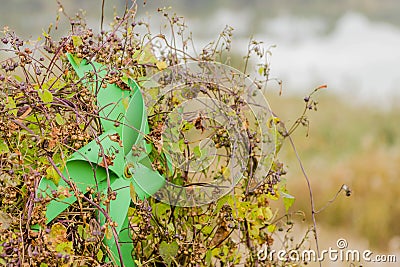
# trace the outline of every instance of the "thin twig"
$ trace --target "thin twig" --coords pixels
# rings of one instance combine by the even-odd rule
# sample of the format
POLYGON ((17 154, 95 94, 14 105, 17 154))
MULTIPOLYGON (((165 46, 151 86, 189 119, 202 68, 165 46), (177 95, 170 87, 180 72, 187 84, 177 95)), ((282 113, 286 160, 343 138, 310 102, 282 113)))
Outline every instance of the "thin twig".
POLYGON ((36 134, 23 123, 18 119, 14 120, 11 121, 13 122, 30 133, 32 135, 38 138, 39 138, 39 135, 36 134))
POLYGON ((345 191, 345 185, 344 183, 336 193, 333 198, 326 203, 323 207, 316 211, 314 212, 317 214, 321 212, 331 205, 337 198, 339 195, 341 191, 345 191))
MULTIPOLYGON (((289 141, 293 150, 295 154, 300 167, 303 175, 306 180, 309 193, 312 217, 313 224, 313 228, 315 240, 317 255, 320 255, 319 244, 317 230, 315 205, 314 206, 314 201, 311 184, 302 162, 292 139, 290 135, 288 135, 289 141)), ((322 267, 322 264, 320 260, 319 262, 319 266, 322 267)))
MULTIPOLYGON (((101 206, 90 199, 84 195, 82 195, 84 200, 85 200, 92 205, 98 209, 106 218, 109 222, 112 222, 112 218, 110 216, 101 206)), ((60 177, 72 188, 74 188, 74 187, 73 183, 64 176, 59 169, 50 156, 47 156, 47 158, 50 163, 60 177)), ((122 267, 124 267, 122 255, 118 239, 118 235, 114 227, 111 226, 111 228, 117 249, 121 266, 122 267)))
POLYGON ((101 17, 100 30, 103 31, 104 17, 105 1, 106 0, 102 0, 101 9, 101 17))

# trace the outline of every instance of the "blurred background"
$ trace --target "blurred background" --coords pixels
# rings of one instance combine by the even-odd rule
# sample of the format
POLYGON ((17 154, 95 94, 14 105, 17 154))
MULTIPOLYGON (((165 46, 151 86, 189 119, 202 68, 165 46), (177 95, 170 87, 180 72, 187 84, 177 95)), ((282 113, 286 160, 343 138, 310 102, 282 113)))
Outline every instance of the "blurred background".
MULTIPOLYGON (((157 7, 170 6, 179 15, 184 16, 198 48, 216 38, 227 24, 234 28, 232 51, 237 58, 244 56, 250 36, 265 43, 265 47, 276 45, 271 51, 271 76, 283 80, 283 95, 279 96, 279 86, 271 81, 267 94, 272 109, 289 125, 294 122, 301 113, 304 106, 303 97, 322 84, 328 84, 328 88, 317 93, 318 111, 309 113, 310 125, 307 138, 307 129, 300 129, 293 137, 299 153, 312 184, 317 209, 323 207, 345 183, 352 189, 352 196, 347 198, 342 193, 331 206, 317 215, 321 248, 335 247, 337 238, 347 238, 350 249, 371 249, 374 253, 397 254, 398 263, 400 258, 400 149, 400 1, 396 0, 246 0, 187 0, 153 1, 148 0, 145 6, 140 1, 138 15, 155 21, 155 26, 161 19, 156 12, 157 7)), ((56 1, 42 0, 1 1, 0 14, 0 26, 7 25, 22 37, 36 39, 56 18, 58 7, 56 1)), ((299 237, 311 222, 307 187, 292 149, 288 143, 283 147, 281 159, 288 167, 287 184, 290 193, 297 197, 292 210, 304 210, 307 214, 307 221, 300 224, 298 231, 299 237)), ((100 28, 101 1, 63 0, 66 12, 72 16, 79 8, 87 10, 88 23, 95 31, 100 28)), ((120 15, 125 5, 125 0, 115 1, 106 1, 106 21, 110 21, 114 13, 120 15)), ((398 266, 394 263, 368 266, 398 266)), ((349 264, 338 263, 331 266, 348 266, 349 264)))

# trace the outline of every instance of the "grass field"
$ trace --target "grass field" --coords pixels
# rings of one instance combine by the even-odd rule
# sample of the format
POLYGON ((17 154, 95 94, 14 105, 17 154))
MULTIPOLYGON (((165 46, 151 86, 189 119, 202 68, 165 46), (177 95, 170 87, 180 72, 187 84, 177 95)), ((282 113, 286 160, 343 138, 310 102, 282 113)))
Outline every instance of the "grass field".
MULTIPOLYGON (((369 243, 369 247, 383 250, 390 249, 400 249, 394 242, 400 235, 400 203, 397 199, 400 195, 400 109, 381 111, 370 106, 353 106, 322 90, 317 97, 319 104, 318 112, 311 111, 309 115, 310 123, 309 134, 306 138, 307 129, 300 129, 292 136, 312 184, 317 209, 323 207, 325 203, 331 199, 345 182, 352 190, 352 195, 348 198, 343 194, 329 207, 317 216, 318 223, 328 228, 345 229, 352 235, 367 239, 369 243)), ((289 143, 287 141, 281 154, 282 161, 286 163, 288 171, 287 178, 288 189, 297 199, 293 209, 300 209, 309 213, 310 207, 307 186, 289 143)), ((289 126, 301 113, 304 105, 301 97, 277 97, 276 93, 267 96, 272 108, 289 126)))

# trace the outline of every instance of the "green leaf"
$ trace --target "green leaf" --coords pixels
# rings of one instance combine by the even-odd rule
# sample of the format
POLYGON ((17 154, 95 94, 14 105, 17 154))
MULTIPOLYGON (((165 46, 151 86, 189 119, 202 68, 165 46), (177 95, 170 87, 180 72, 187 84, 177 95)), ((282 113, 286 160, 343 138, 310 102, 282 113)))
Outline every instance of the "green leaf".
POLYGON ((128 77, 125 75, 120 78, 122 82, 123 82, 127 85, 129 85, 129 77, 128 77))
POLYGON ((132 217, 131 222, 131 224, 135 224, 138 220, 136 219, 139 217, 133 215, 136 214, 136 209, 132 207, 129 207, 128 210, 127 216, 132 217))
POLYGON ((225 180, 228 180, 230 177, 231 176, 230 169, 229 167, 223 166, 221 169, 222 175, 225 180))
POLYGON ((78 58, 78 57, 71 54, 69 54, 70 61, 72 64, 71 60, 73 60, 74 63, 78 66, 79 66, 82 60, 82 58, 78 58))
POLYGON ((57 113, 55 119, 57 124, 61 126, 65 124, 65 121, 61 115, 62 114, 57 113))
POLYGON ((104 254, 102 250, 100 250, 98 251, 96 256, 98 261, 101 262, 103 258, 104 254))
POLYGON ((4 140, 1 142, 0 140, 0 155, 5 154, 9 152, 9 150, 8 146, 4 140))
POLYGON ((210 235, 214 228, 213 226, 209 225, 205 226, 201 229, 201 232, 205 235, 210 235))
POLYGON ((83 44, 83 42, 80 36, 73 36, 71 37, 73 42, 74 47, 78 47, 83 44))
POLYGON ((214 211, 214 214, 218 214, 222 207, 226 204, 227 204, 232 207, 233 207, 233 199, 231 194, 227 194, 221 198, 217 201, 217 203, 216 207, 214 211))
POLYGON ((175 226, 173 222, 169 223, 167 226, 167 230, 168 228, 169 232, 175 232, 175 226))
MULTIPOLYGON (((47 38, 48 36, 49 38, 49 35, 43 28, 42 31, 42 35, 47 38)), ((40 267, 42 267, 41 265, 40 267)), ((46 265, 47 267, 47 264, 46 265)))
POLYGON ((157 59, 154 55, 152 50, 152 46, 150 43, 143 48, 142 49, 137 51, 133 54, 133 58, 135 58, 138 62, 140 64, 146 64, 150 63, 155 64, 159 61, 157 59))
POLYGON ((9 111, 9 112, 15 116, 17 115, 16 103, 15 102, 13 98, 9 96, 7 99, 7 104, 5 106, 9 111))
POLYGON ((59 244, 57 244, 56 248, 56 252, 62 253, 65 254, 72 254, 73 252, 73 245, 72 241, 67 241, 69 242, 63 242, 59 244))
POLYGON ((50 239, 52 239, 51 241, 55 241, 53 239, 58 240, 61 239, 65 238, 67 233, 67 229, 63 224, 59 223, 55 223, 51 228, 49 235, 50 239))
POLYGON ((263 222, 272 218, 273 216, 273 214, 270 208, 271 207, 259 207, 257 206, 252 209, 252 215, 254 219, 257 219, 262 221, 263 222))
POLYGON ((66 83, 61 81, 60 79, 56 79, 55 77, 49 79, 41 85, 41 87, 38 86, 40 85, 35 84, 34 87, 37 91, 40 87, 43 90, 48 89, 52 89, 56 91, 57 90, 61 89, 66 86, 66 83))
POLYGON ((51 248, 53 249, 57 252, 65 254, 72 254, 73 252, 73 245, 72 241, 68 241, 67 236, 67 228, 63 225, 60 223, 55 223, 51 228, 49 235, 48 233, 48 238, 51 243, 51 248))
POLYGON ((269 133, 275 138, 273 139, 276 143, 276 149, 275 153, 278 153, 282 147, 284 138, 281 133, 283 133, 286 131, 282 125, 281 120, 277 117, 272 117, 268 120, 267 124, 269 133))
POLYGON ((275 224, 271 224, 267 226, 267 230, 271 233, 275 232, 276 226, 275 224))
POLYGON ((48 264, 44 263, 42 263, 41 262, 40 267, 48 267, 48 264))
POLYGON ((291 195, 284 192, 281 192, 283 199, 283 201, 286 212, 288 212, 289 208, 292 206, 295 201, 295 197, 291 195))
POLYGON ((255 226, 251 227, 249 227, 249 231, 250 237, 251 235, 254 239, 255 238, 259 236, 259 228, 255 226))
POLYGON ((201 158, 202 153, 199 146, 195 146, 197 147, 194 147, 193 152, 196 158, 201 158))
POLYGON ((66 99, 70 99, 74 97, 76 94, 76 92, 72 92, 72 93, 66 95, 65 97, 66 99))
POLYGON ((22 77, 21 77, 17 75, 13 75, 16 80, 20 82, 24 81, 23 80, 22 77))
POLYGON ((180 139, 178 142, 179 148, 182 153, 184 150, 185 150, 186 146, 184 142, 184 139, 180 139))
POLYGON ((260 67, 258 70, 259 75, 263 75, 263 72, 264 74, 265 68, 264 67, 260 67))
POLYGON ((211 266, 212 255, 212 251, 210 250, 209 249, 206 253, 205 260, 206 266, 211 266))
POLYGON ((156 217, 160 219, 167 219, 170 212, 171 211, 171 207, 168 205, 164 203, 158 203, 154 205, 153 212, 156 217))
POLYGON ((200 224, 195 224, 193 225, 196 229, 200 230, 202 227, 202 225, 200 224))
POLYGON ((262 207, 263 214, 266 220, 270 220, 274 215, 270 207, 262 207))
POLYGON ((45 89, 41 92, 39 91, 38 93, 40 98, 44 103, 48 103, 53 101, 53 96, 51 92, 49 90, 45 89))
POLYGON ((83 238, 84 234, 84 227, 81 225, 80 224, 77 228, 77 232, 80 237, 83 238))
POLYGON ((172 183, 179 186, 183 186, 185 184, 184 180, 181 175, 182 174, 178 174, 177 177, 172 180, 172 183))
POLYGON ((159 250, 160 255, 166 263, 170 266, 173 258, 177 255, 179 248, 178 242, 174 241, 170 244, 166 243, 168 242, 162 241, 160 245, 159 250))
POLYGON ((188 131, 194 127, 194 124, 191 122, 189 122, 185 121, 181 127, 181 131, 185 132, 188 131))
POLYGON ((90 230, 90 226, 88 225, 82 226, 84 225, 79 225, 77 229, 78 234, 82 239, 86 240, 92 237, 91 231, 90 230))

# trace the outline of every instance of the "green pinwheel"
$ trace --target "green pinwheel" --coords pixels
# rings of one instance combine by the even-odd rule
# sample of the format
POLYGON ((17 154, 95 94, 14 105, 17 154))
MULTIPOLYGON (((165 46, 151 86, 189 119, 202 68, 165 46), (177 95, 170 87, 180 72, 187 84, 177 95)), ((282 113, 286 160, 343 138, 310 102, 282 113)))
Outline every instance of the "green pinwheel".
MULTIPOLYGON (((131 90, 123 90, 115 84, 102 85, 107 74, 107 68, 102 64, 95 62, 88 62, 84 59, 80 61, 71 54, 67 54, 68 59, 85 86, 89 88, 96 94, 99 109, 100 121, 103 130, 102 134, 74 153, 67 161, 62 173, 67 182, 61 178, 57 185, 54 181, 44 177, 39 184, 38 195, 44 196, 48 195, 52 196, 52 192, 60 187, 69 188, 72 196, 62 199, 58 198, 51 201, 47 206, 46 216, 47 222, 51 221, 69 206, 76 201, 76 191, 86 193, 89 188, 95 188, 97 192, 102 192, 105 197, 109 191, 116 192, 116 199, 109 202, 107 209, 109 216, 116 225, 115 229, 118 234, 118 242, 123 262, 121 262, 115 239, 106 237, 104 241, 112 253, 112 257, 118 265, 135 266, 132 256, 133 245, 129 233, 129 220, 127 214, 131 202, 130 189, 132 184, 138 197, 143 199, 155 193, 165 184, 165 180, 158 172, 153 170, 148 154, 152 148, 144 141, 144 135, 149 132, 146 110, 142 95, 137 84, 132 80, 128 78, 128 84, 131 90), (70 187, 71 183, 75 189, 75 193, 70 187)), ((103 225, 106 221, 105 216, 99 212, 100 221, 103 225)))

